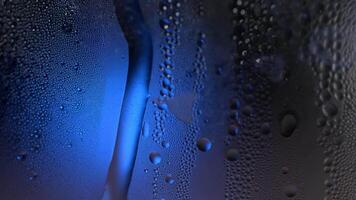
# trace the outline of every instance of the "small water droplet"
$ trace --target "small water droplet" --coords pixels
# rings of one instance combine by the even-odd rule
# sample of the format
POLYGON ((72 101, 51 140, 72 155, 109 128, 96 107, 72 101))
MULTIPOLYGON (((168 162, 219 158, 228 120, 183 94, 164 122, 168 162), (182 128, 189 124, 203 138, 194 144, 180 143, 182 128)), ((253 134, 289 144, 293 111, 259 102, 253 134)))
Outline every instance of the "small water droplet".
POLYGON ((161 145, 162 143, 162 147, 167 148, 171 147, 170 146, 170 143, 166 141, 162 141, 161 145))
POLYGON ((149 137, 149 132, 150 128, 149 123, 145 122, 144 121, 142 128, 142 136, 146 138, 149 137))
POLYGON ((26 160, 27 156, 27 153, 25 151, 21 151, 16 157, 16 160, 22 161, 26 160))
POLYGON ((282 173, 284 174, 288 174, 289 170, 289 168, 287 167, 282 167, 282 173))
POLYGON ((168 174, 165 178, 165 182, 169 184, 173 184, 175 181, 172 176, 173 175, 168 174))
POLYGON ((229 130, 229 134, 233 136, 237 136, 240 132, 240 130, 238 126, 234 125, 230 126, 229 130))
POLYGON ((323 104, 322 109, 322 113, 327 117, 335 117, 333 116, 337 115, 338 111, 338 109, 335 105, 335 104, 328 102, 330 103, 323 104))
POLYGON ((159 103, 158 106, 159 109, 162 110, 167 111, 168 109, 168 105, 165 103, 159 103))
POLYGON ((31 172, 31 174, 29 178, 30 181, 34 181, 36 178, 37 180, 38 174, 35 172, 31 172))

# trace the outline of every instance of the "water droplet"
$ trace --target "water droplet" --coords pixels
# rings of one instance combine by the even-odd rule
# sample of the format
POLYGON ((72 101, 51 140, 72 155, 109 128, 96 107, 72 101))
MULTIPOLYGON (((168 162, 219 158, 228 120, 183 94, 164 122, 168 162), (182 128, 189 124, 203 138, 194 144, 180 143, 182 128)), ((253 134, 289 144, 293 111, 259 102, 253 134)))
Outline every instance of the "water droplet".
POLYGON ((242 113, 246 116, 250 116, 252 113, 253 112, 253 108, 251 106, 247 105, 242 108, 242 113))
POLYGON ((292 114, 287 114, 285 115, 284 115, 281 121, 281 132, 282 136, 286 137, 290 137, 293 133, 295 130, 297 126, 297 121, 296 117, 292 114))
POLYGON ((239 99, 234 99, 232 100, 231 101, 230 106, 232 109, 236 109, 237 110, 241 108, 241 103, 239 99))
POLYGON ((175 181, 172 176, 173 175, 168 174, 165 178, 165 182, 169 184, 173 184, 175 181))
POLYGON ((37 180, 38 174, 35 172, 31 172, 31 174, 29 178, 30 181, 34 181, 36 178, 37 180))
POLYGON ((229 134, 233 136, 237 136, 240 132, 240 130, 238 126, 234 125, 230 126, 229 130, 229 134))
POLYGON ((162 141, 162 147, 167 148, 171 147, 170 146, 170 143, 166 141, 162 141))
POLYGON ((230 161, 236 161, 238 158, 238 150, 234 148, 230 149, 229 149, 226 154, 226 159, 230 161))
POLYGON ((146 138, 149 137, 149 132, 150 128, 149 123, 145 122, 144 121, 142 128, 142 136, 146 138))
POLYGON ((167 111, 168 109, 168 105, 165 103, 160 103, 159 105, 158 103, 158 108, 161 110, 167 111))
POLYGON ((322 109, 322 113, 327 117, 335 117, 333 116, 337 115, 338 111, 338 109, 335 105, 335 104, 328 102, 330 103, 323 104, 322 109))
POLYGON ((16 157, 17 160, 22 161, 26 160, 27 156, 27 153, 24 151, 23 151, 19 153, 16 157))
POLYGON ((212 144, 210 140, 206 138, 200 138, 197 143, 197 146, 200 151, 205 152, 209 151, 212 147, 212 144))
POLYGON ((150 162, 156 165, 160 163, 162 159, 160 153, 156 152, 151 152, 149 156, 149 160, 152 161, 150 162))
POLYGON ((265 135, 268 135, 270 132, 270 124, 268 123, 263 123, 261 126, 261 133, 265 135))
POLYGON ((284 174, 288 174, 289 170, 289 168, 287 167, 282 167, 282 173, 284 174))
POLYGON ((296 196, 298 188, 297 190, 297 186, 293 185, 289 185, 284 188, 285 194, 287 197, 291 198, 295 196, 296 196))

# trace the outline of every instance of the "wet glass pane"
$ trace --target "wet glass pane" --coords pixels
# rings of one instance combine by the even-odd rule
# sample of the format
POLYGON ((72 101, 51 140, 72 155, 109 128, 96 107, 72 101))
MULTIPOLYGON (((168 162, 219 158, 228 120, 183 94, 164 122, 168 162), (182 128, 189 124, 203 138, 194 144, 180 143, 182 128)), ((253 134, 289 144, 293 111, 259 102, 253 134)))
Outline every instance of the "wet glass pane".
POLYGON ((355 168, 356 159, 354 122, 356 118, 354 98, 355 90, 354 41, 356 18, 356 6, 354 1, 308 0, 110 0, 0 0, 0 199, 9 200, 247 200, 354 200, 356 179, 355 168))

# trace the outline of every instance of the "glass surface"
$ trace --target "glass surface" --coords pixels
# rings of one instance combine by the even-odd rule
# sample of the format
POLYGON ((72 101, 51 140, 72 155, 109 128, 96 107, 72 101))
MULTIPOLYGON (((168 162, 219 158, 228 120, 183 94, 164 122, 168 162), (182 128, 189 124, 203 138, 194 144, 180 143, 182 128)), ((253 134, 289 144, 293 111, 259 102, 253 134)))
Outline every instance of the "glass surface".
POLYGON ((356 200, 355 185, 356 140, 354 123, 356 119, 355 104, 355 42, 356 6, 355 1, 307 0, 104 0, 0 0, 0 200, 229 200, 356 200))

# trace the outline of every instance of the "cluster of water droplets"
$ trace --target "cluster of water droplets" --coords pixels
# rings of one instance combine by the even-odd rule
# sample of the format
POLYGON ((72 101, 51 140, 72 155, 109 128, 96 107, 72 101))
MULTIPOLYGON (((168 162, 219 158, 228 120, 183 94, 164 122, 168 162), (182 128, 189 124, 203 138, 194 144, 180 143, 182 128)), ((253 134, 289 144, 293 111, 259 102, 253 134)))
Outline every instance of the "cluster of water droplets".
MULTIPOLYGON (((0 66, 0 131, 1 161, 2 169, 13 169, 13 178, 5 188, 5 190, 17 182, 22 189, 15 193, 20 196, 24 194, 35 198, 46 193, 54 182, 60 191, 65 176, 70 176, 70 171, 66 169, 69 165, 83 161, 92 153, 91 149, 86 149, 84 156, 74 162, 76 156, 80 155, 81 148, 87 148, 87 144, 91 141, 91 137, 85 137, 87 132, 94 131, 95 127, 88 126, 98 113, 94 114, 95 110, 99 110, 101 100, 105 97, 99 92, 104 90, 102 60, 104 53, 107 59, 114 56, 96 50, 109 43, 113 35, 117 38, 117 29, 118 25, 114 13, 112 2, 101 2, 98 7, 85 1, 57 1, 35 0, 26 2, 14 0, 0 1, 0 66), (86 115, 76 118, 82 111, 87 109, 86 115), (89 13, 93 10, 98 13, 94 16, 89 13), (94 31, 82 31, 93 27, 94 31), (56 177, 62 172, 64 176, 56 177), (90 115, 95 116, 90 119, 90 115), (84 118, 89 119, 84 122, 84 118)), ((74 191, 61 196, 76 195, 74 191)), ((125 51, 125 45, 116 53, 125 51)), ((77 189, 77 193, 81 193, 79 183, 77 189)), ((12 195, 13 190, 8 190, 8 195, 12 195)), ((66 186, 76 183, 73 181, 66 186)), ((90 181, 85 182, 90 185, 90 181)))
POLYGON ((26 4, 16 1, 2 1, 0 8, 1 17, 0 20, 0 46, 1 50, 0 59, 1 70, 0 99, 1 103, 0 120, 2 137, 1 146, 10 151, 1 157, 5 158, 12 154, 12 159, 23 162, 28 170, 28 176, 31 181, 37 179, 36 167, 36 163, 31 162, 43 148, 43 142, 45 135, 43 131, 51 119, 51 113, 47 112, 50 106, 49 98, 54 94, 49 90, 50 74, 52 70, 48 59, 51 54, 51 46, 44 41, 52 39, 54 35, 62 32, 60 21, 45 21, 53 17, 53 11, 54 3, 50 1, 34 2, 30 4, 26 4), (39 16, 47 16, 47 19, 42 17, 39 16), (15 156, 13 152, 17 152, 15 156))
MULTIPOLYGON (((270 144, 271 132, 270 133, 271 125, 271 83, 280 81, 283 74, 283 66, 278 62, 273 50, 276 38, 273 27, 274 23, 273 9, 276 8, 274 4, 264 1, 254 1, 236 0, 230 6, 234 31, 231 39, 235 42, 234 60, 235 62, 234 68, 235 74, 235 95, 231 97, 230 104, 230 112, 229 127, 226 132, 229 135, 224 143, 227 145, 225 167, 226 165, 225 199, 260 199, 261 189, 265 186, 259 181, 263 174, 263 169, 259 166, 268 166, 268 159, 271 148, 270 144)), ((270 198, 266 196, 262 198, 270 198)))
POLYGON ((174 57, 177 45, 179 45, 179 34, 181 26, 182 17, 180 14, 181 3, 178 1, 167 0, 163 0, 159 2, 159 16, 160 14, 159 24, 162 31, 163 36, 163 40, 160 46, 161 51, 163 59, 159 66, 160 72, 160 82, 161 86, 159 99, 155 101, 155 103, 158 109, 155 111, 154 116, 157 123, 156 124, 153 134, 153 139, 156 143, 164 145, 165 141, 160 140, 165 130, 165 120, 167 116, 168 107, 167 100, 174 97, 175 90, 173 73, 174 67, 174 57))
MULTIPOLYGON (((169 115, 169 106, 168 101, 175 96, 175 82, 173 74, 175 68, 174 57, 177 46, 179 46, 180 35, 179 35, 182 24, 182 18, 180 10, 182 5, 180 1, 162 0, 158 2, 158 10, 159 20, 158 22, 163 38, 160 45, 161 54, 163 59, 159 65, 159 78, 160 86, 159 97, 153 102, 156 107, 154 114, 155 127, 152 131, 152 138, 154 143, 158 144, 161 148, 166 149, 170 147, 170 142, 162 139, 166 130, 166 120, 169 115)), ((154 172, 152 186, 153 199, 159 199, 159 192, 161 189, 159 186, 161 182, 161 174, 159 173, 160 167, 155 167, 154 172)), ((149 159, 153 165, 158 165, 164 159, 159 152, 150 152, 149 159)), ((148 121, 143 125, 143 135, 147 137, 150 134, 148 121)), ((171 174, 166 176, 165 181, 168 184, 173 184, 174 180, 171 174)))
POLYGON ((196 49, 195 60, 193 64, 193 70, 195 77, 193 88, 194 93, 196 97, 192 107, 192 122, 189 124, 187 132, 184 136, 184 146, 183 153, 181 157, 180 172, 178 178, 179 182, 177 188, 177 199, 191 199, 191 184, 190 180, 192 176, 192 172, 196 158, 198 149, 204 152, 208 151, 212 148, 212 144, 210 140, 206 138, 197 138, 200 133, 199 119, 202 112, 199 107, 199 104, 202 99, 202 93, 204 89, 204 82, 208 73, 206 73, 207 69, 206 62, 204 54, 204 49, 206 45, 206 41, 207 39, 205 33, 199 33, 198 38, 196 42, 196 49))
POLYGON ((355 120, 354 113, 355 104, 353 99, 353 95, 355 91, 354 86, 355 67, 353 59, 355 50, 353 42, 354 38, 351 33, 354 29, 347 24, 355 24, 354 16, 350 10, 355 9, 355 4, 347 1, 324 1, 317 4, 318 8, 322 11, 313 22, 313 28, 311 31, 309 43, 309 56, 305 56, 309 63, 313 68, 316 81, 316 105, 321 111, 316 123, 320 130, 320 135, 317 141, 319 145, 323 148, 324 158, 323 162, 325 177, 324 185, 325 189, 325 200, 336 199, 354 199, 353 186, 355 177, 354 164, 354 146, 355 138, 354 134, 355 130, 353 121, 355 120))

